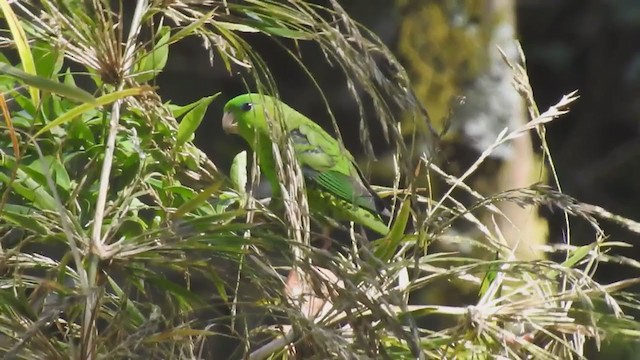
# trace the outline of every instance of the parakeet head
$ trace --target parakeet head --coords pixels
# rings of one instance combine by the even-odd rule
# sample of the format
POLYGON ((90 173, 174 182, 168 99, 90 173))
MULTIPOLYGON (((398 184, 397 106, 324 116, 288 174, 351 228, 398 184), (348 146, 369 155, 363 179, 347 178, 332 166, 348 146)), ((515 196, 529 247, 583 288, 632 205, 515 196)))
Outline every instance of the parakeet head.
POLYGON ((270 96, 253 93, 248 94, 240 95, 228 101, 224 108, 224 113, 222 121, 223 130, 227 133, 237 134, 249 141, 254 137, 256 133, 266 133, 270 130, 266 119, 272 118, 277 111, 284 111, 278 107, 289 108, 284 104, 270 96))

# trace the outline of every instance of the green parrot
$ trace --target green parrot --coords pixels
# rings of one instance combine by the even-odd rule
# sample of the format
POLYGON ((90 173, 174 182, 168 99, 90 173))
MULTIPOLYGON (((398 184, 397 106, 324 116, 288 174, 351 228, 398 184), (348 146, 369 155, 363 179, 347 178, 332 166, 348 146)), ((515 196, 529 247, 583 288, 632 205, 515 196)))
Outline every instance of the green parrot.
POLYGON ((389 216, 389 212, 380 198, 372 189, 357 166, 352 155, 321 127, 305 116, 282 102, 270 96, 253 93, 238 96, 228 101, 224 108, 224 115, 222 121, 223 130, 229 134, 238 134, 246 141, 257 155, 261 170, 267 180, 271 183, 274 195, 279 194, 279 181, 273 156, 271 139, 269 135, 270 131, 281 131, 281 122, 275 120, 274 116, 282 116, 286 133, 291 139, 295 155, 304 176, 310 211, 339 220, 348 220, 365 226, 384 236, 390 231, 379 215, 389 216))

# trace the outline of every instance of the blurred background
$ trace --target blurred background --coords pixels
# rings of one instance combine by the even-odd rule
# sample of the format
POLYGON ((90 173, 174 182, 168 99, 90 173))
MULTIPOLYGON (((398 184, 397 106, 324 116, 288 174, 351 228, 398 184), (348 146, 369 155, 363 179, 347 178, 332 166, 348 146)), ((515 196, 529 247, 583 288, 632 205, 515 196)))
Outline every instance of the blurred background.
MULTIPOLYGON (((428 110, 437 129, 449 128, 438 154, 449 172, 459 174, 490 144, 506 125, 513 129, 528 119, 527 110, 511 85, 511 72, 497 51, 499 45, 513 62, 518 60, 516 40, 521 43, 535 99, 542 112, 572 90, 578 90, 580 97, 569 114, 547 126, 547 138, 563 191, 583 202, 601 206, 616 214, 640 221, 638 202, 640 198, 640 138, 640 0, 476 0, 433 1, 427 0, 351 0, 340 2, 354 18, 383 40, 407 69, 418 96, 428 110)), ((287 53, 286 49, 294 50, 308 67, 328 99, 348 148, 363 161, 375 184, 390 184, 390 179, 371 162, 366 161, 359 137, 357 104, 350 95, 344 76, 338 68, 332 67, 318 49, 308 44, 280 43, 264 36, 247 34, 246 38, 268 64, 276 80, 280 96, 290 105, 330 129, 326 107, 312 81, 287 53)), ((240 138, 225 135, 221 128, 222 107, 227 100, 246 91, 241 69, 231 75, 216 57, 211 63, 198 38, 172 46, 167 66, 157 83, 164 98, 178 104, 185 104, 218 91, 223 91, 210 108, 196 136, 196 144, 227 174, 233 156, 247 147, 240 138)), ((550 179, 550 168, 540 169, 540 141, 534 137, 493 153, 492 164, 470 183, 485 195, 550 179)), ((566 235, 563 214, 546 209, 512 209, 530 232, 520 240, 525 243, 562 243, 566 235)), ((594 241, 589 225, 572 222, 571 235, 573 244, 594 241)), ((610 240, 634 243, 638 241, 616 225, 603 223, 610 240)), ((388 149, 378 128, 372 125, 372 140, 377 157, 384 161, 388 149)), ((606 282, 635 275, 609 271, 603 263, 598 280, 606 282)), ((632 355, 632 343, 620 348, 609 347, 606 354, 610 357, 619 350, 632 355)), ((523 249, 522 258, 538 258, 540 254, 523 249)), ((624 255, 639 259, 637 247, 624 255)))

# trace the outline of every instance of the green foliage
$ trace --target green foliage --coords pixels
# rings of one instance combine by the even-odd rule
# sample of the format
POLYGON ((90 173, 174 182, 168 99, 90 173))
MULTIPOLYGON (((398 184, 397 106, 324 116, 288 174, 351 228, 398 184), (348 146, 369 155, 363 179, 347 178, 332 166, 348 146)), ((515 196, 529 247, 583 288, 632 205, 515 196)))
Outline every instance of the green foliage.
POLYGON ((162 70, 167 62, 169 51, 169 42, 171 33, 169 27, 160 27, 156 35, 157 41, 154 47, 149 52, 141 51, 138 53, 139 59, 134 63, 137 68, 135 72, 137 74, 135 77, 136 81, 141 82, 146 82, 155 78, 162 70))
MULTIPOLYGON (((161 73, 174 43, 196 35, 232 69, 235 65, 249 69, 247 77, 260 90, 275 93, 275 84, 262 59, 241 36, 249 31, 275 38, 316 42, 330 61, 347 74, 354 95, 363 90, 375 106, 384 132, 397 145, 399 165, 414 157, 397 132, 393 106, 407 109, 422 126, 427 120, 416 101, 404 71, 378 39, 352 21, 336 1, 328 9, 300 1, 216 1, 193 5, 180 2, 137 2, 132 18, 121 17, 110 1, 43 0, 37 8, 29 3, 0 1, 22 63, 22 70, 3 59, 0 104, 3 120, 0 130, 0 353, 7 358, 33 359, 104 358, 221 358, 211 343, 234 337, 240 344, 232 358, 287 358, 292 350, 319 358, 385 357, 398 358, 579 358, 585 337, 613 336, 638 339, 640 326, 623 312, 638 310, 637 294, 624 292, 638 281, 631 279, 612 284, 598 284, 591 278, 600 261, 616 261, 639 267, 633 260, 606 254, 621 243, 606 242, 593 217, 611 219, 632 229, 634 222, 598 211, 546 187, 534 186, 484 198, 463 183, 494 148, 547 124, 564 113, 574 99, 573 93, 520 129, 504 133, 460 179, 444 173, 429 158, 421 158, 416 183, 437 177, 451 186, 442 198, 435 199, 424 189, 379 188, 397 207, 390 235, 369 245, 358 231, 351 232, 351 246, 336 254, 304 243, 316 228, 304 221, 304 195, 283 170, 280 174, 290 195, 283 212, 253 198, 255 168, 250 171, 246 152, 235 157, 228 179, 190 142, 215 94, 184 106, 167 104, 147 83, 161 73), (563 264, 550 261, 523 262, 513 258, 498 229, 484 227, 473 211, 481 207, 497 217, 503 216, 494 204, 500 201, 552 206, 594 224, 595 236, 583 247, 546 248, 567 256, 563 264), (457 282, 476 289, 489 269, 492 275, 479 297, 464 304, 436 305, 420 301, 420 292, 439 282, 457 282), (458 252, 431 253, 429 245, 434 241, 463 244, 475 253, 501 254, 494 262, 458 252), (452 236, 451 227, 459 223, 476 227, 482 240, 452 236), (474 207, 466 208, 452 196, 455 189, 475 199, 474 207), (384 77, 372 55, 383 56, 394 75, 384 77), (258 321, 268 315, 279 325, 271 328, 258 321), (444 318, 438 329, 428 326, 444 318)), ((416 168, 397 165, 398 179, 416 168)), ((293 166, 283 148, 281 169, 293 166)))
POLYGON ((176 146, 181 146, 186 142, 192 140, 195 133, 202 120, 209 105, 220 93, 215 94, 215 95, 203 98, 191 104, 181 107, 174 108, 173 113, 176 118, 182 115, 183 111, 186 111, 179 125, 176 137, 176 146))
POLYGON ((36 64, 46 63, 44 65, 40 67, 40 73, 49 74, 40 76, 32 75, 24 72, 19 69, 6 64, 0 64, 0 72, 4 73, 15 78, 25 84, 63 96, 73 100, 87 102, 91 103, 95 101, 92 95, 81 89, 71 86, 67 86, 56 81, 49 80, 48 77, 50 77, 53 69, 46 64, 48 58, 41 58, 36 64))
MULTIPOLYGON (((72 50, 62 53, 46 32, 35 32, 39 39, 31 50, 35 64, 29 73, 7 64, 2 64, 2 71, 8 75, 0 78, 5 112, 3 134, 0 140, 0 199, 0 233, 2 237, 2 270, 5 275, 0 293, 4 300, 0 316, 0 347, 5 356, 40 358, 68 358, 71 354, 108 353, 124 356, 132 351, 136 342, 164 344, 208 334, 181 322, 181 312, 189 313, 201 308, 213 298, 228 299, 226 285, 210 260, 217 258, 235 263, 246 241, 235 233, 247 227, 234 221, 247 213, 236 205, 239 197, 228 197, 218 202, 224 180, 202 154, 190 144, 185 144, 192 136, 214 96, 198 101, 185 113, 180 127, 169 109, 151 98, 152 90, 135 82, 116 84, 101 71, 71 54, 72 50), (88 68, 96 97, 77 87, 77 78, 85 75, 72 73, 62 62, 64 56, 88 68), (186 274, 210 283, 212 291, 197 294, 182 279, 186 274), (25 97, 20 90, 24 84, 43 92, 39 100, 25 97), (127 333, 136 335, 123 344, 122 337, 127 333), (105 174, 107 160, 111 164, 105 174)), ((139 74, 132 79, 139 82, 150 81, 166 65, 171 29, 161 26, 156 34, 158 40, 151 50, 135 52, 140 57, 129 67, 139 74)), ((65 33, 73 48, 84 46, 95 51, 96 57, 109 56, 98 44, 82 42, 70 33, 65 33)), ((59 16, 79 16, 59 7, 59 16)), ((147 353, 153 353, 156 346, 150 345, 147 353)), ((107 27, 95 26, 97 33, 107 27)))
POLYGON ((246 193, 247 179, 247 151, 242 151, 235 156, 233 160, 232 165, 230 172, 231 181, 232 181, 235 188, 239 193, 244 195, 246 193))
MULTIPOLYGON (((0 7, 9 27, 9 29, 13 37, 15 46, 17 48, 19 56, 21 60, 22 66, 25 74, 35 76, 37 74, 32 52, 27 40, 26 35, 20 22, 16 15, 13 11, 7 0, 0 0, 0 7)), ((36 87, 33 86, 29 88, 31 99, 36 104, 40 102, 40 97, 36 87)))

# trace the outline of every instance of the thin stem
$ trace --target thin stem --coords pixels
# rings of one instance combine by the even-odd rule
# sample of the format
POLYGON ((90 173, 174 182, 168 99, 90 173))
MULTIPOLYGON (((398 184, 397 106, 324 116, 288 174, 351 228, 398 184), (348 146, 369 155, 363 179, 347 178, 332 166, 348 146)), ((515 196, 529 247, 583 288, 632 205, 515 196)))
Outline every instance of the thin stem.
POLYGON ((270 356, 276 352, 284 348, 293 341, 295 337, 294 332, 290 329, 284 336, 276 338, 258 349, 254 351, 249 355, 248 359, 253 360, 261 360, 266 358, 270 356))
MULTIPOLYGON (((56 188, 56 185, 51 174, 50 169, 46 168, 45 163, 41 162, 42 168, 42 172, 45 176, 48 185, 55 200, 56 206, 60 216, 60 223, 64 233, 67 238, 71 252, 73 258, 76 266, 81 285, 84 289, 88 289, 88 277, 86 272, 82 265, 82 258, 80 250, 74 236, 72 223, 67 210, 64 206, 56 188)), ((34 138, 31 138, 31 142, 38 154, 40 159, 44 159, 44 154, 34 138)))
MULTIPOLYGON (((123 100, 117 100, 112 106, 105 152, 100 178, 100 184, 97 198, 88 258, 88 265, 90 270, 89 283, 89 288, 95 287, 99 271, 98 267, 101 260, 109 257, 111 253, 103 240, 107 238, 102 236, 102 228, 104 219, 109 181, 115 149, 115 143, 118 131, 120 116, 123 100)), ((95 321, 97 317, 97 308, 99 301, 99 294, 91 290, 87 295, 83 326, 83 358, 90 360, 95 359, 95 340, 97 333, 95 326, 95 321)), ((133 55, 135 51, 136 38, 139 33, 143 14, 148 5, 148 0, 139 0, 136 5, 122 63, 124 78, 129 73, 133 63, 133 55)), ((118 87, 118 91, 123 90, 125 84, 123 80, 118 87)))

